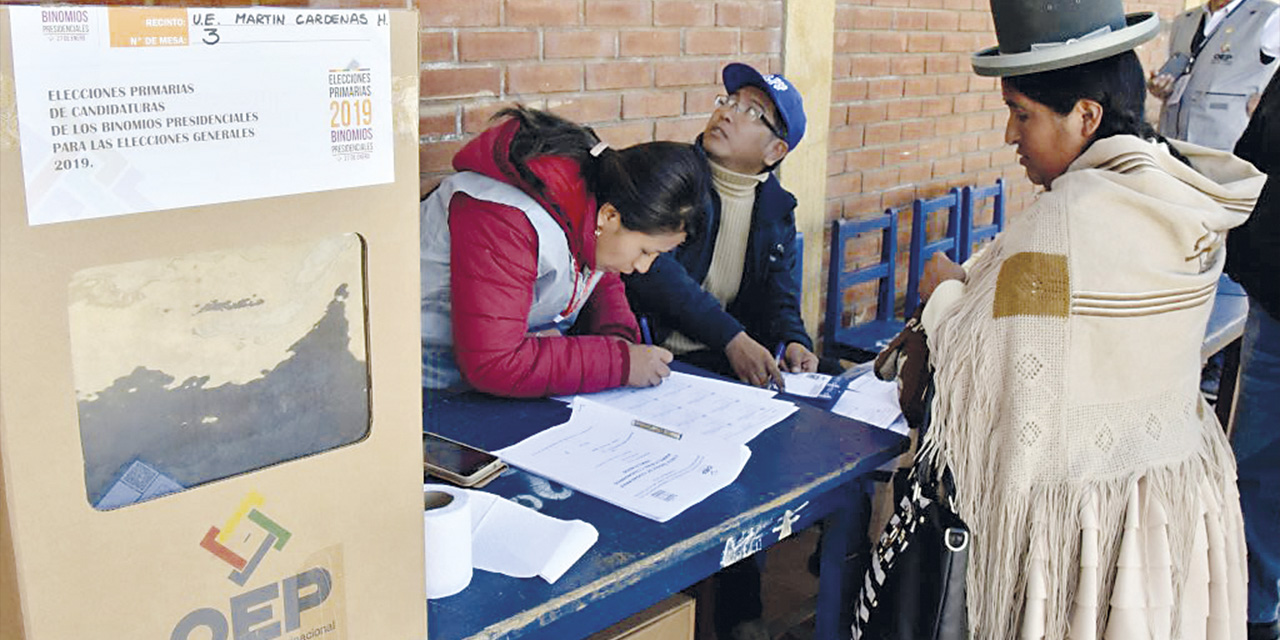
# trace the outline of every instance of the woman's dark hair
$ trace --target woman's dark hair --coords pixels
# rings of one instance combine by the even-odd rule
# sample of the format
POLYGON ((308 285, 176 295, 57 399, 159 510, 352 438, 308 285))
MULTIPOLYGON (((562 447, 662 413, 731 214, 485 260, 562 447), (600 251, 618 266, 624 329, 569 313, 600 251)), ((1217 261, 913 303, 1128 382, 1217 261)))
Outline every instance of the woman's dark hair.
MULTIPOLYGON (((1004 78, 1004 83, 1036 102, 1041 103, 1059 115, 1065 115, 1071 112, 1078 100, 1085 99, 1096 101, 1103 107, 1103 118, 1092 140, 1127 134, 1161 142, 1167 142, 1143 117, 1146 94, 1145 74, 1137 55, 1131 50, 1106 58, 1061 69, 1004 78)), ((1189 164, 1188 160, 1170 146, 1171 153, 1184 163, 1189 164)))
POLYGON ((512 118, 521 122, 505 158, 526 182, 541 192, 546 186, 528 167, 528 160, 542 156, 561 156, 571 158, 579 164, 583 178, 600 205, 608 203, 619 211, 622 224, 629 230, 651 233, 687 231, 690 235, 700 226, 709 185, 709 171, 705 159, 692 145, 674 142, 653 142, 638 144, 619 150, 605 148, 596 155, 590 153, 601 141, 592 130, 547 112, 519 106, 495 113, 494 119, 512 118))

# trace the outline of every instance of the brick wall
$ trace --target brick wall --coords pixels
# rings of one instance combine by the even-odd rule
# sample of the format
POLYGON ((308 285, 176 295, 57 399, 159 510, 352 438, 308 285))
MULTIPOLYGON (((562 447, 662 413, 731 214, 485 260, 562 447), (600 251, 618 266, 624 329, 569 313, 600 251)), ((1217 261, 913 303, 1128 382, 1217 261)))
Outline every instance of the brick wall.
POLYGON ((719 69, 735 59, 778 72, 781 63, 783 0, 421 0, 421 189, 428 190, 450 171, 450 158, 471 136, 484 129, 494 111, 517 102, 544 109, 592 126, 610 145, 621 146, 652 140, 692 140, 701 130, 719 92, 719 69))
MULTIPOLYGON (((1034 197, 1035 189, 1028 181, 1012 147, 1004 143, 1006 116, 998 80, 973 74, 970 53, 996 44, 988 0, 837 0, 826 210, 827 221, 880 216, 886 208, 906 207, 913 199, 945 195, 952 187, 990 184, 1003 177, 1008 194, 1007 211, 1015 217, 1034 197)), ((873 319, 876 313, 876 282, 845 290, 846 325, 873 319)), ((880 261, 879 235, 851 241, 845 248, 846 256, 856 267, 880 261)), ((906 249, 911 231, 909 209, 899 217, 899 263, 897 285, 899 300, 906 288, 906 249)), ((1183 8, 1182 0, 1156 0, 1144 3, 1126 3, 1126 11, 1155 11, 1168 20, 1183 8)), ((1139 50, 1146 67, 1163 62, 1168 42, 1163 35, 1139 50)), ((929 239, 940 239, 945 227, 941 220, 932 220, 929 239)), ((990 210, 976 216, 979 222, 990 223, 990 210)))

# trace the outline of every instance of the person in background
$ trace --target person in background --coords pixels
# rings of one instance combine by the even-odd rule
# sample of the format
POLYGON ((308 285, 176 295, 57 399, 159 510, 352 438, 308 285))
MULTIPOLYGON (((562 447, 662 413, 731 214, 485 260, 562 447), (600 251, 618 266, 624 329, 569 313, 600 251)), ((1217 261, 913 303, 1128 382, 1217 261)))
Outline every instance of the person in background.
POLYGON ((663 348, 641 344, 637 322, 628 305, 619 274, 647 271, 659 255, 676 248, 700 223, 707 180, 705 160, 688 144, 655 141, 614 151, 587 129, 549 113, 521 107, 499 111, 496 124, 463 147, 452 161, 457 173, 447 178, 421 202, 421 254, 423 387, 427 389, 475 389, 501 396, 530 397, 591 392, 624 385, 652 386, 669 374, 670 353, 663 348))
POLYGON ((1245 552, 1234 460, 1222 428, 1199 391, 1199 351, 1225 257, 1225 234, 1248 218, 1264 178, 1252 166, 1226 152, 1161 139, 1141 118, 1146 78, 1133 48, 1157 34, 1158 18, 1151 13, 1124 15, 1119 3, 1083 0, 1046 22, 1041 4, 1025 0, 992 0, 999 46, 973 55, 976 72, 999 77, 1009 116, 1005 134, 1031 181, 1046 190, 964 269, 940 257, 930 262, 926 291, 937 281, 922 314, 933 370, 931 421, 920 445, 955 476, 954 506, 972 533, 967 579, 968 620, 973 638, 1241 638, 1245 631, 1245 552))
POLYGON ((1245 288, 1249 298, 1249 309, 1241 351, 1240 377, 1233 421, 1232 442, 1238 467, 1237 473, 1248 553, 1248 604, 1249 640, 1280 640, 1280 625, 1277 621, 1280 604, 1280 492, 1280 413, 1280 74, 1274 75, 1247 129, 1235 147, 1235 153, 1269 175, 1250 220, 1228 234, 1226 271, 1245 288))
POLYGON ((722 74, 726 95, 720 96, 697 144, 710 160, 711 180, 707 193, 708 213, 692 239, 668 255, 661 256, 648 272, 623 277, 633 309, 652 323, 653 336, 680 359, 758 386, 782 383, 780 365, 793 372, 817 370, 819 362, 800 315, 800 295, 791 272, 796 260, 795 196, 783 189, 773 171, 804 136, 806 121, 801 94, 781 75, 763 74, 744 64, 727 64, 722 74))
POLYGON ((1160 70, 1152 72, 1148 84, 1151 93, 1163 101, 1158 130, 1164 136, 1229 152, 1244 130, 1262 91, 1276 70, 1280 47, 1280 7, 1268 0, 1209 0, 1204 4, 1184 12, 1174 20, 1169 41, 1170 61, 1160 70))

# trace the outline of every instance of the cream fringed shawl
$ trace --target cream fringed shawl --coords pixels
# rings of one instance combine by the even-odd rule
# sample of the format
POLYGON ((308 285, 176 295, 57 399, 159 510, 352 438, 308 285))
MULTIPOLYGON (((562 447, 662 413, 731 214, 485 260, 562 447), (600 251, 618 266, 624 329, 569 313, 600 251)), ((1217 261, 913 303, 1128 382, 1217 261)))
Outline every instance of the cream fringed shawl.
POLYGON ((1245 221, 1265 177, 1229 154, 1179 144, 1201 173, 1182 165, 1160 146, 1128 135, 1098 140, 970 265, 963 292, 928 331, 936 390, 925 448, 935 448, 955 473, 959 511, 975 535, 967 584, 973 638, 1221 638, 1244 637, 1244 549, 1233 461, 1221 428, 1199 394, 1199 350, 1223 261, 1225 232, 1245 221))

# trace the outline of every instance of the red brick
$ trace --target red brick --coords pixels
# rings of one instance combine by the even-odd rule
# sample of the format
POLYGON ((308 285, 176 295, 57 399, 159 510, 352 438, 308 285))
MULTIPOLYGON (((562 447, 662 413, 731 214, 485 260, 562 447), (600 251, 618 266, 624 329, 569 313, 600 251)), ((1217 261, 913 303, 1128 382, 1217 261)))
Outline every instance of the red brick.
POLYGON ((1002 94, 998 93, 986 93, 982 95, 982 102, 981 109, 991 111, 1003 111, 1007 106, 1004 101, 1002 94))
POLYGON ((883 102, 869 102, 849 105, 848 109, 849 113, 848 117, 848 121, 852 123, 860 122, 864 123, 885 121, 887 112, 887 103, 883 102))
POLYGON ((497 26, 499 22, 500 9, 499 0, 419 0, 418 7, 420 14, 419 22, 423 28, 446 27, 497 26))
POLYGON ((852 10, 850 17, 852 23, 849 28, 859 30, 887 30, 894 27, 898 12, 889 9, 868 7, 863 8, 859 7, 852 10))
POLYGON ((954 98, 950 96, 940 96, 938 97, 927 97, 923 99, 921 116, 926 117, 933 117, 949 115, 954 112, 953 102, 954 98))
POLYGON ((781 28, 783 24, 783 19, 784 11, 783 2, 779 1, 765 5, 763 12, 763 26, 770 28, 781 28))
POLYGON ((573 31, 547 31, 543 32, 543 55, 547 58, 582 58, 615 57, 617 50, 617 32, 605 30, 573 31))
POLYGON ((709 114, 715 108, 714 101, 716 96, 723 94, 723 87, 718 86, 692 88, 684 91, 684 112, 687 114, 709 114))
POLYGON ((926 13, 928 17, 927 24, 928 31, 940 31, 953 32, 959 29, 960 21, 959 14, 952 11, 930 11, 926 13))
POLYGON ((944 0, 909 0, 909 6, 918 9, 941 9, 944 5, 944 0))
POLYGON ((622 118, 626 120, 644 118, 652 118, 681 115, 683 106, 683 94, 679 92, 665 91, 650 91, 638 93, 630 93, 622 95, 622 118))
MULTIPOLYGON (((579 12, 579 0, 506 0, 505 22, 506 26, 576 26, 581 24, 579 12)), ((424 0, 429 2, 434 0, 424 0)))
POLYGON ((881 213, 881 199, 879 195, 863 193, 843 199, 843 206, 846 217, 867 217, 881 213))
POLYGON ((868 81, 868 88, 867 97, 870 99, 888 99, 901 98, 903 94, 904 80, 896 78, 885 78, 883 79, 876 79, 868 81))
POLYGON ((831 131, 828 145, 830 150, 836 151, 854 149, 861 147, 863 143, 864 130, 858 127, 846 126, 831 131))
POLYGON ((993 114, 985 113, 971 114, 965 117, 966 131, 971 132, 977 132, 992 129, 994 125, 993 114))
POLYGON ((918 148, 917 153, 919 158, 929 160, 944 157, 949 153, 949 141, 935 139, 921 142, 918 148))
POLYGON ((872 0, 866 4, 882 7, 891 7, 904 8, 909 6, 912 4, 907 0, 872 0))
POLYGON ((426 100, 480 96, 499 96, 501 85, 501 70, 494 67, 466 67, 464 68, 427 69, 420 72, 420 90, 422 99, 426 100))
POLYGON ((892 75, 921 75, 925 73, 925 58, 920 56, 896 56, 892 58, 891 71, 892 75))
POLYGON ((858 7, 848 3, 841 2, 837 2, 835 9, 834 27, 836 31, 851 30, 858 28, 859 26, 856 22, 855 17, 858 7))
POLYGON ((884 166, 884 161, 883 150, 879 148, 871 148, 851 151, 845 154, 845 165, 848 170, 859 170, 878 169, 884 166))
POLYGON ((609 122, 617 121, 621 114, 621 97, 617 95, 605 94, 592 94, 573 98, 553 99, 547 100, 547 109, 556 113, 572 121, 584 123, 609 122))
MULTIPOLYGON (((484 103, 469 102, 463 105, 463 113, 462 124, 463 132, 467 134, 473 134, 481 132, 493 124, 492 116, 504 108, 514 106, 514 102, 506 101, 495 101, 484 103)), ((531 103, 526 106, 535 106, 531 103)))
POLYGON ((929 76, 906 77, 903 91, 905 96, 930 96, 937 94, 937 79, 929 76))
POLYGON ((942 50, 949 52, 973 52, 976 48, 973 43, 974 40, 970 33, 947 33, 943 34, 942 50))
POLYGON ((968 90, 971 92, 997 92, 1001 89, 997 78, 989 77, 982 77, 975 74, 969 76, 968 90))
POLYGON ((420 61, 424 63, 437 62, 448 62, 454 60, 453 51, 454 35, 450 32, 425 32, 420 34, 420 61))
POLYGON ((1011 146, 1006 146, 992 152, 992 162, 993 166, 1003 166, 1016 164, 1017 160, 1017 156, 1015 148, 1011 146))
POLYGON ((950 153, 953 155, 958 155, 976 152, 979 147, 977 135, 962 135, 964 136, 955 137, 950 140, 951 144, 950 153))
POLYGON ((980 148, 989 150, 994 149, 1000 149, 1005 147, 1004 134, 1005 132, 1001 129, 997 129, 979 134, 979 144, 980 148))
POLYGON ((739 27, 754 27, 763 23, 765 19, 765 11, 759 3, 739 2, 715 2, 716 26, 739 27))
MULTIPOLYGON (((420 174, 420 198, 423 197, 441 183, 443 179, 452 173, 452 171, 447 173, 420 174)), ((93 4, 100 4, 98 1, 93 4)))
POLYGON ((904 99, 892 101, 887 105, 887 118, 893 120, 901 120, 919 118, 922 116, 923 99, 904 99))
POLYGON ((780 29, 768 29, 764 30, 743 30, 740 34, 741 41, 740 45, 742 53, 777 53, 781 52, 782 35, 780 29))
POLYGON ((844 31, 835 33, 834 50, 838 53, 862 53, 871 51, 871 34, 867 32, 852 32, 844 31))
POLYGON ((928 16, 926 12, 914 10, 897 10, 893 12, 893 28, 902 31, 922 31, 926 29, 928 16))
POLYGON ((905 34, 897 33, 883 33, 875 32, 870 35, 871 39, 871 51, 877 53, 902 53, 908 51, 908 38, 905 34))
POLYGON ((938 52, 942 51, 943 41, 943 34, 929 33, 911 33, 907 38, 906 49, 913 53, 923 53, 938 52))
POLYGON ((963 169, 963 164, 961 159, 957 157, 944 157, 934 161, 932 168, 932 178, 938 179, 956 175, 961 173, 963 169))
POLYGON ((653 131, 654 127, 651 122, 645 121, 635 123, 607 125, 598 125, 593 128, 598 135, 611 146, 618 149, 653 140, 653 131))
POLYGON ((482 31, 461 31, 459 35, 458 45, 460 59, 465 62, 492 60, 511 60, 536 58, 538 51, 538 39, 536 33, 525 31, 486 32, 482 31))
POLYGON ((650 2, 638 2, 634 0, 586 0, 586 25, 603 26, 613 25, 620 26, 652 26, 651 6, 650 2))
POLYGON ((644 62, 610 62, 608 63, 590 64, 586 65, 586 89, 590 91, 614 89, 644 87, 653 86, 653 73, 650 63, 644 62))
POLYGON ((837 103, 866 99, 868 94, 868 82, 864 80, 853 80, 849 81, 838 81, 833 83, 832 90, 832 101, 837 103))
POLYGON ((884 154, 884 164, 887 166, 915 162, 918 158, 918 144, 913 141, 910 142, 885 146, 882 150, 884 154))
POLYGON ((826 184, 827 197, 837 197, 860 193, 863 186, 862 173, 846 173, 828 177, 826 184))
POLYGON ((543 93, 581 90, 583 86, 583 67, 579 64, 556 64, 543 63, 539 64, 515 65, 507 67, 507 91, 512 94, 533 93, 543 93))
POLYGON ((828 125, 833 128, 847 125, 849 110, 847 106, 839 105, 834 105, 829 110, 829 114, 828 125))
POLYGON ((452 158, 463 145, 463 141, 444 141, 428 143, 420 145, 419 162, 419 172, 435 172, 450 171, 452 167, 452 158))
POLYGON ((901 140, 901 124, 894 122, 884 122, 880 123, 867 123, 864 136, 865 144, 869 146, 893 143, 897 142, 901 140))
POLYGON ((674 62, 654 63, 654 84, 660 87, 698 85, 705 84, 719 84, 720 78, 720 62, 713 60, 704 61, 696 60, 683 60, 674 62))
POLYGON ((984 95, 980 94, 967 93, 955 96, 954 101, 954 109, 955 113, 973 113, 981 110, 984 95))
POLYGON ((969 77, 964 75, 949 75, 937 77, 938 83, 937 91, 940 95, 962 93, 968 92, 969 77))
POLYGON ((645 31, 624 31, 620 33, 619 48, 621 56, 628 57, 663 56, 672 56, 680 54, 680 32, 673 30, 647 30, 645 31))
POLYGON ((932 168, 931 163, 925 162, 899 165, 899 179, 901 183, 912 184, 920 183, 929 180, 932 176, 932 168))
POLYGON ((653 2, 653 22, 655 26, 710 26, 714 24, 714 5, 706 2, 680 1, 660 1, 653 2))
POLYGON ((853 77, 866 78, 877 78, 889 75, 891 61, 891 57, 887 56, 855 56, 852 61, 850 72, 853 77))
POLYGON ((738 31, 722 29, 690 29, 685 31, 685 53, 691 55, 729 54, 738 53, 738 31))
POLYGON ((984 2, 980 7, 975 6, 975 3, 971 0, 943 0, 941 7, 949 11, 966 11, 977 8, 982 9, 986 9, 988 5, 984 2))
POLYGON ((419 136, 426 137, 438 138, 457 134, 457 109, 454 105, 431 109, 420 109, 419 116, 419 136))
POLYGON ((833 80, 839 80, 850 77, 851 73, 852 63, 857 56, 849 55, 834 55, 832 60, 833 64, 833 80))
MULTIPOLYGON (((960 56, 952 54, 935 54, 926 57, 926 69, 925 73, 931 75, 938 75, 955 73, 962 68, 961 63, 960 56)), ((963 63, 968 64, 967 59, 963 63)))
POLYGON ((825 204, 825 221, 841 219, 843 210, 842 204, 840 200, 828 199, 825 204))
POLYGON ((936 135, 942 137, 954 135, 965 132, 963 116, 948 116, 935 119, 936 129, 936 135))
POLYGON ((863 172, 863 190, 869 192, 882 191, 899 185, 899 170, 895 167, 878 170, 863 172))
POLYGON ((844 154, 836 152, 838 153, 828 153, 827 162, 827 173, 828 177, 845 173, 844 158, 844 154))
POLYGON ((964 157, 963 161, 965 173, 970 173, 989 168, 990 166, 990 154, 984 153, 980 153, 964 157))
POLYGON ((705 129, 705 118, 699 117, 687 117, 689 118, 667 119, 658 120, 655 124, 655 140, 671 140, 683 142, 691 142, 705 129))
POLYGON ((918 140, 933 136, 935 129, 933 120, 918 120, 917 121, 907 122, 902 125, 902 140, 918 140))
POLYGON ((985 12, 974 12, 961 12, 959 15, 959 29, 962 31, 969 31, 980 32, 987 31, 993 28, 993 22, 991 16, 985 12))

